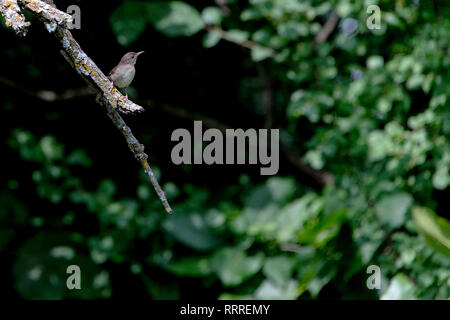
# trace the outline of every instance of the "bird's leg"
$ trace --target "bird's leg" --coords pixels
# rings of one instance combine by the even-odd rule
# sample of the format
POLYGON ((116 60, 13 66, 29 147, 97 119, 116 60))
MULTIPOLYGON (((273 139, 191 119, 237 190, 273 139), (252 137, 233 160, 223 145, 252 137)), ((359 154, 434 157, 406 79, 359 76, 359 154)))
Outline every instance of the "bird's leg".
POLYGON ((128 99, 127 88, 124 88, 125 96, 125 100, 128 101, 128 99))

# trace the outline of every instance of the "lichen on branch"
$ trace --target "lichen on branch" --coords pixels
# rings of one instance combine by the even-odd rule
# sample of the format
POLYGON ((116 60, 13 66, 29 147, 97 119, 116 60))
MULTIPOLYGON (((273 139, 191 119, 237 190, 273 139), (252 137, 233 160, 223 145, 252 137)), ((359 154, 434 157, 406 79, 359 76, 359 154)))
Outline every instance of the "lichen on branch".
POLYGON ((68 14, 64 12, 59 10, 52 6, 42 1, 38 0, 19 0, 19 3, 26 9, 34 13, 39 15, 41 19, 45 22, 48 32, 53 32, 57 26, 70 27, 72 21, 72 17, 68 14))
POLYGON ((5 20, 5 25, 13 29, 18 35, 25 36, 27 32, 30 22, 27 22, 18 5, 16 0, 0 0, 0 11, 5 20))

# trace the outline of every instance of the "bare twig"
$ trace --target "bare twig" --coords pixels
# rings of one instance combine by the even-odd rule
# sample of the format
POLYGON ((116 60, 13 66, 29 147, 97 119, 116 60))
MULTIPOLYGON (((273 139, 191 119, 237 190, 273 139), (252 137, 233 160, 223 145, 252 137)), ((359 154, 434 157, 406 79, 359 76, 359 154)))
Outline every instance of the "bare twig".
POLYGON ((264 107, 265 115, 265 123, 264 128, 271 128, 273 123, 273 93, 272 82, 270 77, 262 63, 258 62, 256 66, 259 76, 262 82, 263 90, 262 103, 264 107))
POLYGON ((93 90, 89 87, 84 87, 76 89, 68 89, 64 92, 58 93, 52 90, 43 90, 33 91, 26 88, 26 86, 20 85, 9 79, 4 78, 0 76, 0 84, 5 86, 16 90, 19 92, 31 97, 47 102, 53 102, 70 100, 70 99, 83 97, 90 96, 94 95, 96 91, 93 90))
POLYGON ((118 112, 113 109, 110 104, 99 98, 101 104, 102 103, 105 107, 106 111, 108 115, 117 128, 121 131, 126 140, 128 144, 129 148, 134 155, 136 159, 140 162, 145 172, 149 177, 153 186, 165 209, 171 215, 173 212, 168 202, 165 194, 161 188, 147 160, 148 156, 144 151, 144 147, 134 136, 130 128, 126 124, 118 112))
POLYGON ((221 39, 234 43, 242 47, 249 49, 258 49, 256 48, 267 50, 269 58, 270 57, 274 57, 276 53, 272 48, 265 47, 260 44, 250 40, 246 40, 240 41, 242 40, 237 39, 231 34, 228 32, 217 26, 209 25, 205 25, 205 29, 220 36, 221 39))
POLYGON ((334 179, 333 175, 329 172, 321 170, 317 170, 308 165, 304 164, 299 155, 294 151, 289 148, 285 144, 281 142, 281 150, 292 165, 296 167, 302 174, 310 178, 314 181, 321 187, 323 187, 329 184, 333 183, 334 179))
POLYGON ((44 101, 50 102, 54 102, 70 100, 74 98, 78 98, 95 95, 95 91, 88 87, 82 87, 84 88, 74 89, 69 89, 63 92, 59 93, 55 93, 54 91, 50 90, 41 90, 37 92, 36 93, 38 98, 39 98, 44 101))
POLYGON ((332 12, 325 23, 320 31, 316 35, 314 39, 314 45, 317 45, 322 43, 326 41, 331 34, 335 28, 339 20, 339 17, 336 11, 332 11, 332 12))
POLYGON ((222 13, 224 16, 228 16, 230 13, 231 12, 229 7, 228 6, 227 0, 215 0, 215 2, 219 7, 220 8, 222 13))

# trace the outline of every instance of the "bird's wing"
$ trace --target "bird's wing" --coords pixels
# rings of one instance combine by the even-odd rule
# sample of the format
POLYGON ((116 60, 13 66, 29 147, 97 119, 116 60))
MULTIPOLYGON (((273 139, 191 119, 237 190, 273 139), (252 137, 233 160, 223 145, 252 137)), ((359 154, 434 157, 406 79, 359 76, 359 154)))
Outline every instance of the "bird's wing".
POLYGON ((113 81, 114 81, 114 74, 116 71, 118 67, 119 66, 117 66, 113 68, 108 75, 108 78, 113 81))

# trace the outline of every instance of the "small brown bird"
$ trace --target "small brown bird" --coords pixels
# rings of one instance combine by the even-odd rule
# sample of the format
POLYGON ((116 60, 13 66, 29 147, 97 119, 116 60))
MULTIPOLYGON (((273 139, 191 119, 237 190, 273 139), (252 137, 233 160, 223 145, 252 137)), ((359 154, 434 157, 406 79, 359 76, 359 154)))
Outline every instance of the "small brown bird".
POLYGON ((125 89, 130 85, 134 78, 135 74, 135 67, 136 61, 138 56, 145 52, 143 51, 137 53, 135 52, 129 52, 123 56, 121 60, 117 66, 112 69, 108 76, 108 77, 113 83, 117 88, 124 89, 127 98, 129 97, 125 89))

